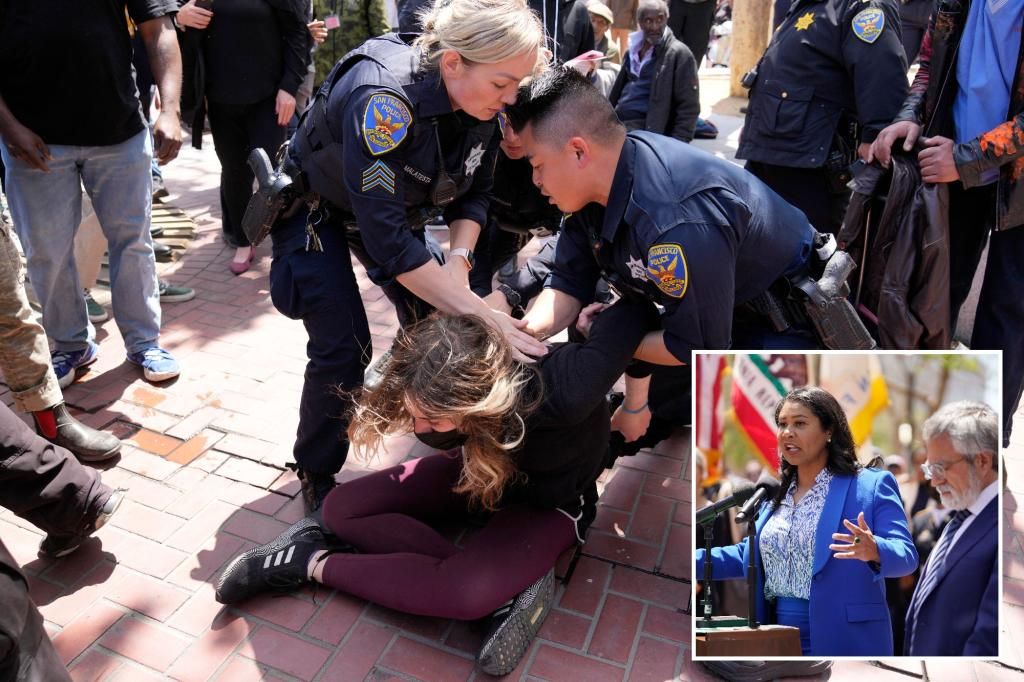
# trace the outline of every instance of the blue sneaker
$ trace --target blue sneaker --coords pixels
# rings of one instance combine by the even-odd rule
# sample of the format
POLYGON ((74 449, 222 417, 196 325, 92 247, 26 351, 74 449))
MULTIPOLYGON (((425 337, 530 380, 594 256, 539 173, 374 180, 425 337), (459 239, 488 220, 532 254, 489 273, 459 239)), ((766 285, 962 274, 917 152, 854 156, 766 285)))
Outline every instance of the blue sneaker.
POLYGON ((154 346, 128 355, 128 360, 133 363, 142 367, 145 379, 152 382, 161 382, 177 377, 180 373, 180 368, 177 362, 168 351, 158 346, 154 346))
POLYGON ((98 345, 93 342, 89 342, 88 346, 84 349, 76 351, 52 351, 51 360, 54 372, 58 380, 59 386, 63 389, 71 385, 77 377, 77 370, 94 362, 98 356, 98 345))

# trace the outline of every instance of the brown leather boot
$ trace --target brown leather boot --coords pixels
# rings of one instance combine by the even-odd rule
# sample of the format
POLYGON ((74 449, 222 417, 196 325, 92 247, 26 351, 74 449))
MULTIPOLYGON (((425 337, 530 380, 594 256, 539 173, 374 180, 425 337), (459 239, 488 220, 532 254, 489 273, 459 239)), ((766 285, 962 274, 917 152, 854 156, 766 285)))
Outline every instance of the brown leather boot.
POLYGON ((37 433, 47 440, 70 451, 82 462, 97 462, 109 459, 117 455, 121 448, 121 441, 114 436, 92 428, 80 422, 71 415, 63 402, 49 409, 33 413, 35 420, 37 433))

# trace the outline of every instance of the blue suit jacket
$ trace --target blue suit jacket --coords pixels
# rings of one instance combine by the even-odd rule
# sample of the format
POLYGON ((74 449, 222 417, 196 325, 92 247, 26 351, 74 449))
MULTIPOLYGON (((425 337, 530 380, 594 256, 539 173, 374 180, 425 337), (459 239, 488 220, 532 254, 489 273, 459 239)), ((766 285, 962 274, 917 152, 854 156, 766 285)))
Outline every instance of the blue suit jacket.
MULTIPOLYGON (((911 574, 918 565, 918 557, 912 541, 896 481, 890 473, 864 468, 855 476, 833 476, 815 536, 814 560, 809 609, 810 633, 810 654, 816 656, 893 656, 893 640, 890 616, 885 598, 885 579, 911 574), (829 547, 834 532, 848 533, 841 520, 848 519, 854 522, 861 511, 876 540, 880 557, 880 568, 876 571, 865 562, 854 559, 835 559, 829 547)), ((712 549, 713 579, 736 579, 746 577, 748 544, 744 541, 735 545, 712 549)), ((764 577, 759 548, 761 531, 772 512, 771 503, 765 503, 756 524, 755 564, 758 568, 757 583, 757 617, 760 622, 775 623, 774 610, 764 596, 764 577)), ((704 552, 703 548, 695 553, 697 576, 702 575, 704 552)))
POLYGON ((998 652, 998 575, 999 571, 998 522, 998 496, 986 505, 948 553, 938 582, 922 603, 916 619, 907 613, 904 654, 917 656, 995 656, 998 652))

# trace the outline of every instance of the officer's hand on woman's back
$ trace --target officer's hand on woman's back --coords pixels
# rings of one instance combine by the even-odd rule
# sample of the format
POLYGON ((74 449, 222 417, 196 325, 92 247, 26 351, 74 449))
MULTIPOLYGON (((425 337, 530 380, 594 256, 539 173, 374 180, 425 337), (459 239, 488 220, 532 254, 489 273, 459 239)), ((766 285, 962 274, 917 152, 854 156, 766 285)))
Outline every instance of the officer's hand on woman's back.
POLYGON ((921 125, 911 121, 897 121, 882 130, 872 144, 867 156, 864 160, 869 163, 877 159, 884 167, 889 167, 891 160, 891 149, 898 139, 904 139, 903 150, 907 152, 911 151, 919 138, 921 131, 921 125))

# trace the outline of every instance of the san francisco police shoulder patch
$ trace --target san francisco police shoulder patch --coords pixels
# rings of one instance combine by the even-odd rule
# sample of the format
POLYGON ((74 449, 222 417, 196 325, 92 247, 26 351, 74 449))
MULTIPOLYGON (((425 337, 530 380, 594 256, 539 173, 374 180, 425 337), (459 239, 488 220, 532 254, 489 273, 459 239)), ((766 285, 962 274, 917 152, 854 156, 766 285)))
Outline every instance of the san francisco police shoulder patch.
POLYGON ((407 104, 393 93, 375 93, 368 99, 363 119, 363 138, 371 155, 378 156, 396 149, 408 135, 409 128, 412 122, 412 116, 407 104))
POLYGON ((857 38, 864 42, 871 44, 875 42, 882 33, 885 26, 885 15, 881 8, 867 8, 855 15, 851 22, 852 29, 857 38))
POLYGON ((648 256, 647 277, 656 284, 661 291, 672 298, 681 299, 685 295, 688 285, 688 276, 686 260, 681 246, 673 243, 657 244, 649 248, 648 256))

